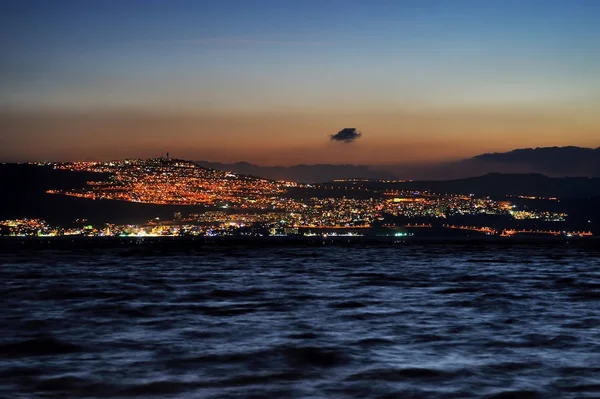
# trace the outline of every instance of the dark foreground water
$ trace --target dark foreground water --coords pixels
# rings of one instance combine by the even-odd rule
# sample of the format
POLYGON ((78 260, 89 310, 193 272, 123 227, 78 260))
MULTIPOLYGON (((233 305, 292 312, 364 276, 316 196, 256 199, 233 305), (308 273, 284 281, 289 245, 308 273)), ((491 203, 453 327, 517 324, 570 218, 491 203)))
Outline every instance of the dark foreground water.
POLYGON ((0 256, 0 299, 0 395, 8 398, 159 397, 180 398, 211 397, 456 398, 482 397, 503 398, 600 398, 600 269, 598 251, 562 245, 558 247, 520 246, 508 247, 428 244, 375 247, 220 248, 199 253, 162 256, 125 255, 119 251, 73 255, 61 251, 0 256))

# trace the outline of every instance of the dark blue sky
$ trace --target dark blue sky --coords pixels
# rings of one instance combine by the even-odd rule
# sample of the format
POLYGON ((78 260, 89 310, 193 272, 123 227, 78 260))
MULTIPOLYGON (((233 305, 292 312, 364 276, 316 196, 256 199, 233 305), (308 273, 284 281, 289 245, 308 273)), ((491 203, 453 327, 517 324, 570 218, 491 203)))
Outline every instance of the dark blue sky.
MULTIPOLYGON (((574 144, 593 145, 600 123, 596 117, 600 88, 600 23, 600 1, 550 1, 427 1, 301 1, 55 0, 25 1, 3 1, 0 6, 0 81, 3 130, 12 127, 1 141, 0 157, 67 157, 82 151, 89 157, 138 156, 169 145, 163 142, 167 132, 174 147, 190 156, 207 152, 222 160, 241 158, 269 164, 283 159, 306 160, 369 161, 383 148, 407 147, 415 160, 460 157, 468 153, 522 146, 574 144), (364 138, 350 149, 323 147, 323 137, 354 125, 365 132, 364 138), (26 145, 25 137, 48 144, 43 151, 26 145), (235 144, 251 136, 242 149, 235 144), (114 150, 118 139, 121 152, 114 150)), ((396 155, 390 151, 384 162, 393 162, 396 155)))

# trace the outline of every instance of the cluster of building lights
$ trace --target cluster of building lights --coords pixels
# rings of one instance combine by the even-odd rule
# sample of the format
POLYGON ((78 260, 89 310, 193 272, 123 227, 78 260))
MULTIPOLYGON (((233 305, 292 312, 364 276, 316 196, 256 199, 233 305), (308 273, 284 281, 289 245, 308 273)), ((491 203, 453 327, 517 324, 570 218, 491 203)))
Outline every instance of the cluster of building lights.
MULTIPOLYGON (((69 228, 53 226, 43 220, 35 219, 0 220, 0 235, 16 237, 57 237, 61 236, 100 237, 155 237, 198 236, 210 237, 221 236, 285 236, 296 235, 329 237, 346 236, 378 235, 400 237, 413 237, 418 230, 434 227, 429 224, 394 226, 384 226, 388 230, 375 232, 368 226, 360 226, 353 228, 345 228, 341 226, 334 226, 330 228, 302 228, 282 222, 270 222, 265 219, 261 221, 255 221, 251 218, 244 222, 224 222, 218 218, 209 222, 203 221, 195 221, 191 218, 184 219, 162 222, 158 220, 153 220, 141 225, 129 224, 124 225, 112 224, 106 224, 102 227, 87 225, 69 228), (396 231, 399 227, 403 231, 396 231)), ((442 225, 446 229, 458 229, 482 233, 486 235, 496 235, 508 237, 520 234, 530 234, 575 237, 592 236, 591 231, 576 231, 529 229, 525 230, 509 229, 499 230, 489 227, 442 225)))
POLYGON ((163 158, 145 160, 129 160, 99 163, 95 162, 86 162, 55 164, 55 169, 104 173, 108 173, 111 177, 106 181, 90 181, 86 188, 75 190, 47 190, 51 194, 60 194, 97 200, 119 200, 132 202, 167 205, 213 205, 219 203, 226 203, 243 208, 269 209, 277 206, 279 197, 286 192, 286 188, 297 184, 290 182, 278 182, 262 179, 236 175, 228 172, 202 168, 190 162, 163 158))
POLYGON ((92 235, 96 230, 93 226, 80 224, 79 227, 66 228, 53 226, 43 220, 33 218, 29 219, 24 219, 5 220, 0 221, 0 235, 9 236, 19 236, 23 237, 28 236, 49 237, 60 236, 83 235, 92 235))
POLYGON ((546 211, 538 212, 540 211, 520 210, 513 210, 509 211, 513 218, 520 220, 526 220, 530 219, 541 220, 551 222, 562 222, 566 220, 568 216, 566 213, 550 212, 546 211))
MULTIPOLYGON (((76 228, 57 228, 35 219, 0 222, 3 235, 40 235, 135 236, 222 235, 247 234, 274 235, 309 234, 329 228, 328 234, 357 234, 385 220, 385 216, 402 217, 416 220, 420 218, 439 219, 438 227, 478 231, 489 235, 502 234, 496 229, 486 227, 445 225, 443 220, 456 216, 504 215, 516 220, 532 219, 547 222, 565 222, 569 216, 564 213, 516 209, 512 203, 474 196, 388 189, 377 191, 371 187, 372 181, 360 179, 339 180, 328 184, 314 185, 303 185, 292 182, 270 180, 240 175, 229 172, 203 168, 190 162, 163 157, 147 160, 127 160, 108 162, 80 162, 51 164, 55 169, 106 174, 106 179, 92 179, 83 189, 63 190, 49 190, 48 193, 100 200, 114 200, 165 205, 204 205, 207 211, 184 216, 178 213, 173 221, 151 221, 142 225, 109 225, 98 227, 82 225, 76 228), (289 189, 301 188, 309 194, 300 197, 289 195, 289 189), (334 190, 337 194, 327 195, 328 190, 334 190)), ((408 225, 394 227, 423 228, 432 225, 408 225)), ((394 233, 400 237, 413 234, 403 231, 394 233)), ((511 229, 506 235, 514 235, 520 231, 511 229)))

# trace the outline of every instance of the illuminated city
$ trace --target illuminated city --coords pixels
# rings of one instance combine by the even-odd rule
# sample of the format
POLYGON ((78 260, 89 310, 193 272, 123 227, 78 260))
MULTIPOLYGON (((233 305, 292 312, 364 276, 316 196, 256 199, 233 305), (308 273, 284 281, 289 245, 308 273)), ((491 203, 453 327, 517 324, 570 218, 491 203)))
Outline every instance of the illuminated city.
MULTIPOLYGON (((12 236, 84 236, 95 237, 118 236, 257 236, 340 235, 419 236, 432 231, 449 233, 456 231, 506 237, 522 234, 532 234, 575 237, 591 236, 591 232, 585 229, 563 227, 569 219, 568 213, 517 206, 507 199, 498 200, 467 194, 438 193, 388 188, 389 183, 402 185, 403 181, 371 181, 360 179, 351 179, 319 184, 302 184, 286 181, 276 181, 200 167, 191 162, 163 157, 146 160, 128 160, 105 162, 51 163, 54 169, 63 171, 97 173, 103 178, 87 181, 84 188, 63 190, 49 189, 47 194, 102 201, 118 201, 159 205, 195 206, 199 211, 189 213, 175 212, 172 218, 162 220, 158 218, 125 224, 108 223, 93 225, 84 220, 77 220, 69 226, 52 226, 44 220, 32 219, 7 220, 0 222, 0 234, 12 236)), ((525 196, 514 196, 519 199, 535 200, 525 196)))
POLYGON ((119 200, 151 204, 204 205, 212 205, 218 202, 226 202, 241 208, 249 207, 263 209, 267 209, 278 204, 277 197, 285 192, 285 187, 296 185, 288 182, 274 182, 263 179, 240 176, 231 173, 202 168, 189 162, 167 158, 158 158, 144 161, 138 160, 128 160, 104 163, 88 162, 61 164, 54 165, 56 169, 93 172, 110 174, 110 181, 89 181, 87 189, 67 191, 48 190, 49 194, 60 194, 97 200, 119 200))

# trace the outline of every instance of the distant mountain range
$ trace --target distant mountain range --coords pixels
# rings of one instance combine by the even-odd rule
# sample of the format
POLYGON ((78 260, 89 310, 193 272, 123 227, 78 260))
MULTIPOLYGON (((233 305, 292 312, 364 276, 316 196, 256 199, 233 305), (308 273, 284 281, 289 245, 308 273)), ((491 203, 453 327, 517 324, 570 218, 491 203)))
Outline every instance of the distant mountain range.
POLYGON ((342 165, 322 164, 308 165, 302 164, 288 167, 280 166, 260 166, 246 162, 226 163, 203 161, 195 161, 197 165, 207 168, 230 171, 234 173, 254 176, 277 180, 287 180, 301 182, 322 182, 348 178, 371 179, 396 179, 397 177, 392 173, 374 169, 367 165, 342 165))
POLYGON ((203 161, 195 161, 198 165, 211 168, 231 171, 235 173, 257 176, 266 178, 304 182, 323 182, 347 178, 373 179, 448 180, 478 176, 488 173, 536 173, 554 177, 583 177, 600 176, 600 148, 570 147, 549 147, 518 149, 502 153, 488 153, 457 161, 433 164, 401 164, 381 166, 365 165, 340 165, 324 164, 308 165, 304 164, 286 167, 280 166, 260 166, 246 162, 226 163, 203 161))
POLYGON ((537 172, 549 175, 566 176, 600 176, 600 148, 590 148, 567 146, 569 147, 551 147, 519 149, 503 153, 489 153, 476 156, 470 159, 479 162, 520 166, 533 169, 537 172))

